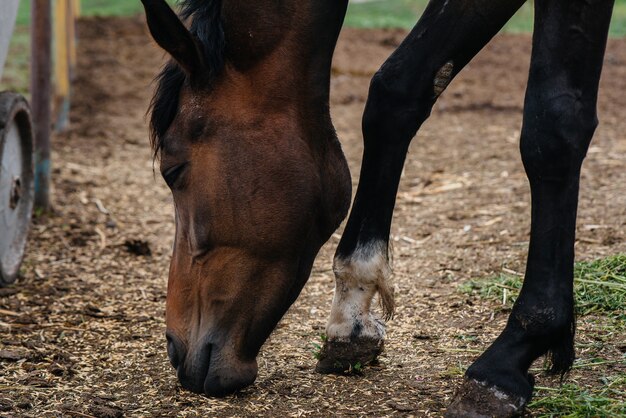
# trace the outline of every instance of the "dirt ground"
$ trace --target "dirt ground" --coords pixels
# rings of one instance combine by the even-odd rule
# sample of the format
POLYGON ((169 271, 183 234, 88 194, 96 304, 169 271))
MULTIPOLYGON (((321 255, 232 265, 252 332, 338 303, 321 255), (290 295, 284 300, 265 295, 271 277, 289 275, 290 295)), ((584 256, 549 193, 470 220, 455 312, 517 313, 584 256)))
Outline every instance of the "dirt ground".
MULTIPOLYGON (((319 254, 310 282, 261 351, 257 383, 238 394, 217 401, 182 391, 166 357, 164 323, 167 271, 174 230, 171 197, 162 179, 154 174, 144 114, 152 91, 151 81, 162 63, 163 55, 151 44, 141 18, 123 19, 91 19, 80 22, 79 66, 73 92, 71 130, 54 138, 54 215, 34 220, 22 276, 15 285, 0 291, 0 414, 8 416, 65 416, 88 417, 147 416, 384 416, 391 415, 440 416, 462 376, 462 372, 501 330, 508 313, 493 302, 466 296, 456 288, 466 280, 493 275, 504 268, 523 272, 529 232, 529 191, 518 152, 523 97, 530 51, 530 36, 499 35, 446 91, 412 146, 401 185, 393 228, 395 284, 398 310, 389 325, 386 351, 377 367, 368 368, 359 376, 324 376, 314 373, 313 343, 319 343, 328 316, 334 283, 330 264, 339 235, 335 235, 319 254)), ((626 40, 613 40, 609 43, 600 101, 600 125, 584 166, 576 248, 579 261, 626 251, 626 40)), ((346 30, 342 34, 333 68, 332 114, 356 183, 361 154, 360 119, 371 75, 404 36, 402 31, 346 30)), ((593 356, 619 361, 626 346, 626 332, 617 333, 591 352, 589 348, 602 332, 602 318, 580 320, 578 356, 584 359, 593 356)), ((598 385, 601 377, 626 368, 622 361, 575 370, 569 378, 583 386, 598 385)), ((539 386, 556 386, 559 381, 542 376, 537 368, 539 386)))

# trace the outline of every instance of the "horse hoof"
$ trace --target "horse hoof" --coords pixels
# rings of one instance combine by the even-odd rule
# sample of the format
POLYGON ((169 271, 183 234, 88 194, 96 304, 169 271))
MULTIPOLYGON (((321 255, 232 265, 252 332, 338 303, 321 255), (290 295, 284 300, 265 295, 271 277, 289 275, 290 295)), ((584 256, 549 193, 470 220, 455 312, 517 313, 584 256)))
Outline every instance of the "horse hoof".
POLYGON ((371 338, 358 338, 360 337, 346 341, 334 340, 336 341, 326 340, 319 354, 318 362, 315 371, 322 374, 342 374, 347 372, 358 371, 363 367, 374 362, 383 350, 384 344, 384 340, 371 338))
POLYGON ((490 386, 485 383, 472 379, 466 378, 458 390, 453 399, 444 416, 447 418, 503 418, 520 417, 528 400, 521 397, 507 394, 494 386, 490 386))

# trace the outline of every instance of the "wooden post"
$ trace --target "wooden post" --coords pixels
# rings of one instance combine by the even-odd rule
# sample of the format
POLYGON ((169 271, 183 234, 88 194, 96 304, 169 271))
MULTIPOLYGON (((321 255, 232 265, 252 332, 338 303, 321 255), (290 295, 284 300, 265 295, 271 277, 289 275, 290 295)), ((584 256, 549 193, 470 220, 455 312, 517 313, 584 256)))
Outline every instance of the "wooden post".
POLYGON ((74 1, 70 0, 68 5, 69 9, 68 26, 68 41, 69 57, 70 81, 74 81, 76 76, 77 56, 76 24, 76 20, 80 12, 80 2, 75 0, 74 1))
POLYGON ((51 0, 31 0, 31 100, 32 116, 34 124, 35 152, 35 208, 46 211, 50 209, 50 142, 51 120, 51 39, 52 32, 51 23, 51 0))
POLYGON ((55 130, 59 132, 66 129, 69 121, 70 79, 70 63, 71 65, 69 24, 70 0, 54 0, 53 26, 54 40, 53 44, 54 48, 54 96, 55 130))

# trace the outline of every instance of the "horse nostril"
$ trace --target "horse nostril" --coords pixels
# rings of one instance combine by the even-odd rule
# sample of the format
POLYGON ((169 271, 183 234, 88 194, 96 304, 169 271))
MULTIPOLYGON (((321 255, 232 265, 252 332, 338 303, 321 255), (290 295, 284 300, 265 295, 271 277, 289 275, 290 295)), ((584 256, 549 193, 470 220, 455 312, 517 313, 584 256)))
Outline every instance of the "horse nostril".
POLYGON ((181 345, 176 342, 181 341, 173 335, 168 335, 168 352, 171 362, 177 370, 177 376, 182 386, 186 389, 196 393, 202 393, 204 382, 209 371, 211 358, 212 344, 208 343, 194 345, 187 350, 185 346, 185 351, 181 351, 181 345))
POLYGON ((184 359, 186 354, 186 350, 184 345, 181 340, 172 333, 168 331, 166 333, 167 347, 167 351, 170 362, 175 369, 177 369, 184 359))

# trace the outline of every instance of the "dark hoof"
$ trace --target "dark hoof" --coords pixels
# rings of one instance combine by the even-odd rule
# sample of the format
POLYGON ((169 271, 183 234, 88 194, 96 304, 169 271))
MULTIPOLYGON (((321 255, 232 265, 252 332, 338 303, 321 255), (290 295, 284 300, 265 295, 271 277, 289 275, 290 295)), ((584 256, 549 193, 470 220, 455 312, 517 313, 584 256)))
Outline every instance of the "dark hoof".
POLYGON ((523 413, 527 400, 521 397, 507 394, 497 388, 475 380, 466 378, 458 390, 453 399, 444 416, 447 418, 502 418, 519 417, 523 413))
POLYGON ((324 374, 332 374, 330 373, 342 374, 347 372, 360 371, 360 368, 370 364, 374 362, 383 350, 384 344, 384 340, 380 339, 366 338, 357 338, 347 341, 334 341, 326 340, 321 350, 316 368, 316 372, 324 374))

